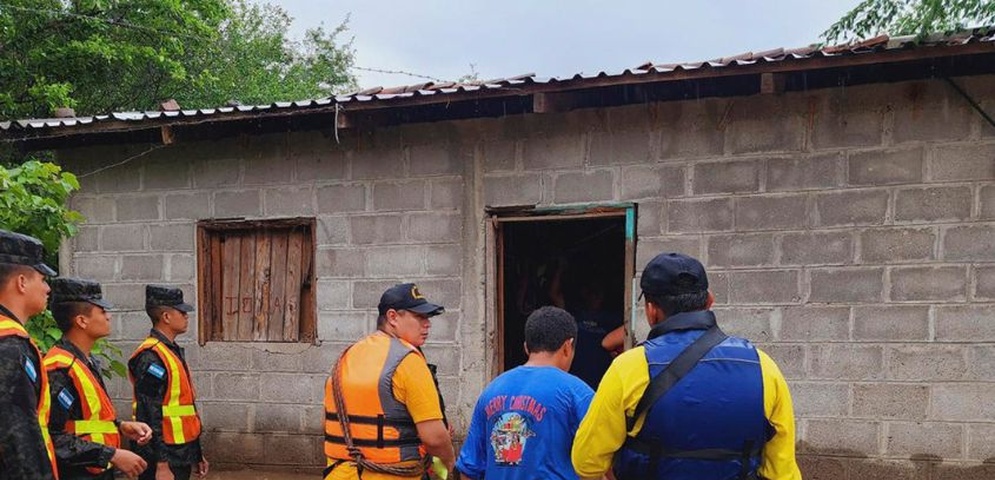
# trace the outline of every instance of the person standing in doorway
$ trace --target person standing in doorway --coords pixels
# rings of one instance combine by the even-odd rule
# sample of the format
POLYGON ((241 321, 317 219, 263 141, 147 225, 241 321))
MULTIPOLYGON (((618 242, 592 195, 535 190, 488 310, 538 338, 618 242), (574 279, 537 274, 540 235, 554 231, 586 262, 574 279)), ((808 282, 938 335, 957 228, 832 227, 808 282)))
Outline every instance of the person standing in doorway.
POLYGON ((382 294, 378 307, 377 331, 353 344, 338 359, 325 386, 325 440, 324 449, 327 459, 324 479, 418 479, 424 474, 432 456, 438 457, 446 470, 453 469, 454 455, 450 434, 444 423, 438 392, 424 357, 418 349, 425 343, 431 326, 431 318, 444 312, 444 308, 427 300, 414 283, 394 285, 382 294))
POLYGON ((0 229, 0 480, 48 480, 58 478, 54 449, 48 430, 51 400, 47 374, 43 367, 41 354, 23 325, 29 318, 45 310, 50 289, 44 277, 54 277, 57 273, 43 262, 44 249, 40 241, 36 238, 0 229))
POLYGON ((599 478, 611 469, 616 479, 705 480, 801 480, 795 456, 795 428, 791 398, 786 381, 773 360, 745 339, 727 336, 717 326, 705 269, 697 259, 678 253, 662 253, 650 261, 643 271, 640 284, 645 300, 645 314, 651 329, 647 342, 618 356, 607 371, 578 430, 572 449, 572 464, 581 478, 599 478))
POLYGON ((527 363, 501 374, 486 387, 476 403, 467 438, 461 449, 456 468, 465 477, 473 479, 501 480, 556 479, 573 480, 577 478, 570 463, 570 448, 576 431, 591 401, 593 390, 583 381, 567 372, 573 362, 578 331, 574 318, 566 311, 551 305, 536 310, 528 317, 525 327, 525 347, 528 357, 527 363))
POLYGON ((150 425, 154 436, 147 446, 135 448, 149 466, 141 476, 140 480, 187 480, 192 474, 203 478, 208 472, 209 465, 204 455, 200 440, 202 425, 195 403, 195 392, 189 368, 185 360, 184 349, 176 344, 176 337, 188 331, 189 315, 195 308, 184 302, 183 293, 179 288, 156 285, 146 285, 146 309, 153 326, 148 338, 136 349, 128 363, 129 373, 134 389, 135 419, 150 425))
POLYGON ((107 392, 98 362, 90 354, 96 341, 111 333, 111 319, 107 311, 112 305, 103 298, 99 283, 84 280, 59 278, 52 280, 51 309, 54 318, 63 336, 47 353, 43 362, 51 383, 52 410, 49 428, 56 451, 60 480, 81 480, 90 479, 113 480, 115 468, 130 478, 136 478, 148 465, 139 455, 120 447, 122 435, 144 446, 152 438, 152 430, 148 425, 138 422, 117 420, 114 406, 107 392))

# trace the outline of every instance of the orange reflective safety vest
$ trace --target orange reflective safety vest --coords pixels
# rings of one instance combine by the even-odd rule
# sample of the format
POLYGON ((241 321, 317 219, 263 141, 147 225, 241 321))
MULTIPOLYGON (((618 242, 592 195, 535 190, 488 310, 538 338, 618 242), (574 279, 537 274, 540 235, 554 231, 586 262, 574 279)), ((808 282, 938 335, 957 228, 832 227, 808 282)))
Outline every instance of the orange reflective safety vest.
POLYGON ((131 358, 135 357, 146 350, 151 350, 156 353, 165 366, 167 372, 163 372, 167 380, 167 387, 165 395, 162 401, 162 412, 163 422, 162 428, 164 444, 179 445, 191 442, 199 438, 202 429, 201 420, 195 406, 195 391, 188 371, 182 359, 166 345, 156 338, 150 336, 137 348, 131 358))
MULTIPOLYGON (((50 416, 51 399, 47 373, 39 364, 40 392, 37 404, 37 413, 40 428, 52 469, 54 478, 58 479, 58 471, 56 461, 54 445, 51 439, 48 427, 50 416)), ((43 358, 41 354, 23 326, 17 321, 0 314, 0 337, 17 336, 28 339, 39 359, 43 358)))
MULTIPOLYGON (((46 354, 44 362, 45 368, 48 373, 58 369, 67 369, 79 397, 83 418, 67 421, 65 430, 85 440, 117 449, 121 444, 121 436, 115 423, 116 417, 115 408, 103 387, 88 366, 78 360, 76 355, 56 345, 46 354)), ((88 472, 98 475, 111 468, 109 463, 106 467, 87 467, 88 472)))
MULTIPOLYGON (((368 336, 351 347, 339 363, 342 392, 354 446, 359 448, 366 460, 383 464, 423 459, 424 451, 414 423, 405 405, 394 397, 392 378, 401 361, 409 354, 421 355, 414 347, 400 340, 378 332, 368 336)), ((325 384, 325 437, 324 448, 329 466, 339 460, 351 460, 343 435, 330 377, 325 384)))

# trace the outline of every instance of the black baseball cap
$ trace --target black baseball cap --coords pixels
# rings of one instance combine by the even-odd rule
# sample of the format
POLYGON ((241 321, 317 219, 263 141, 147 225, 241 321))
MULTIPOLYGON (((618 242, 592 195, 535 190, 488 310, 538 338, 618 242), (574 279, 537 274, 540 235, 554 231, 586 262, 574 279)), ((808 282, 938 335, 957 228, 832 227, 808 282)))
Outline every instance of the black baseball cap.
POLYGON ((680 253, 666 252, 658 255, 651 260, 643 270, 640 282, 642 293, 655 296, 670 296, 707 291, 709 286, 705 268, 697 259, 680 253))
POLYGON ((0 230, 0 263, 12 264, 29 266, 46 276, 53 277, 58 275, 56 271, 43 262, 44 248, 40 240, 30 236, 5 230, 0 230))
POLYGON ((195 310, 193 306, 184 302, 182 290, 179 288, 160 285, 150 285, 146 285, 146 308, 160 306, 172 307, 182 312, 188 313, 195 310))
POLYGON ((385 315, 387 311, 391 309, 398 310, 406 310, 425 315, 430 317, 438 315, 444 312, 444 307, 430 302, 420 293, 416 284, 412 283, 402 283, 389 288, 382 295, 378 307, 379 315, 385 315))
POLYGON ((114 308, 112 304, 103 298, 101 286, 99 283, 83 279, 69 278, 56 278, 49 281, 51 289, 50 301, 52 305, 65 302, 87 302, 95 305, 107 310, 114 308))

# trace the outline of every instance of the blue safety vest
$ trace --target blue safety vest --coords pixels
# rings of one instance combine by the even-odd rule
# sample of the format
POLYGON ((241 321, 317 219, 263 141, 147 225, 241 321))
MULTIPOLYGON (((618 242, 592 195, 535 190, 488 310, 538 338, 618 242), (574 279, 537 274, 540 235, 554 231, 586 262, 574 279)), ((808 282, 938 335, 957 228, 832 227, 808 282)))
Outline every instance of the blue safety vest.
MULTIPOLYGON (((763 447, 773 434, 773 429, 765 415, 762 374, 757 350, 748 340, 729 336, 712 349, 680 380, 662 397, 649 408, 644 424, 636 436, 628 436, 624 445, 616 454, 613 468, 618 479, 713 480, 754 479, 759 466, 763 447)), ((652 329, 648 339, 643 345, 648 363, 650 378, 654 378, 677 356, 716 323, 712 311, 695 311, 675 315, 652 329)))

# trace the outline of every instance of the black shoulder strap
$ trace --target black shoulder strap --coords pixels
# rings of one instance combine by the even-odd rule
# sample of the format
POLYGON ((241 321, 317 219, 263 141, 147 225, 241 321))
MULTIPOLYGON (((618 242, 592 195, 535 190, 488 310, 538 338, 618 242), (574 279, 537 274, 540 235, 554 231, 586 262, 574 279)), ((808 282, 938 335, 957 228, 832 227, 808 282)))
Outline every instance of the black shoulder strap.
POLYGON ((697 365, 700 360, 714 347, 728 338, 717 326, 712 326, 694 342, 683 350, 664 370, 650 381, 632 417, 627 418, 627 431, 631 431, 637 420, 644 414, 661 398, 684 376, 697 365))

